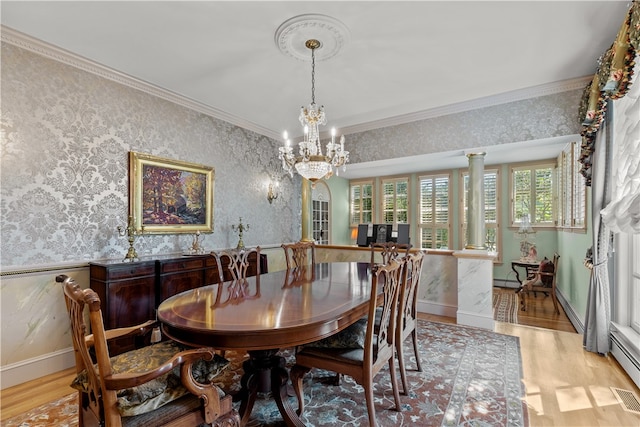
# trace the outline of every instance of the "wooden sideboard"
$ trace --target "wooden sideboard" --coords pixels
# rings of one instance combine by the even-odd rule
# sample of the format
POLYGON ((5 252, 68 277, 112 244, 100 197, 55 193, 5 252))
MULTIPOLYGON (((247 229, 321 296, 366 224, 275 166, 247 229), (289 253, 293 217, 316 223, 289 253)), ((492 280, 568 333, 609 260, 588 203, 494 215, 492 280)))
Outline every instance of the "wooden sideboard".
MULTIPOLYGON (((127 263, 120 262, 90 263, 90 287, 97 293, 101 300, 104 324, 107 329, 132 326, 156 318, 155 311, 160 302, 171 296, 184 291, 219 282, 219 274, 214 257, 210 255, 171 257, 127 263)), ((122 339, 110 343, 110 354, 115 355, 136 348, 136 343, 131 339, 122 339)), ((267 273, 267 259, 265 254, 260 254, 260 273, 267 273)), ((256 256, 250 259, 249 275, 255 275, 257 270, 256 256)), ((231 278, 227 266, 223 264, 224 280, 231 278)))

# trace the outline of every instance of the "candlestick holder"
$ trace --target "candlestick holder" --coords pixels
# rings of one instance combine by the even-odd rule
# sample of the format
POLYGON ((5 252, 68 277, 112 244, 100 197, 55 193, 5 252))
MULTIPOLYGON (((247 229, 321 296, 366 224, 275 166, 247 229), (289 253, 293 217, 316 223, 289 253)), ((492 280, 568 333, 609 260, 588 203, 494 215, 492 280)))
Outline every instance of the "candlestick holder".
POLYGON ((244 249, 245 247, 243 240, 243 232, 248 229, 249 229, 249 224, 243 224, 242 221, 242 217, 240 217, 239 220, 239 224, 237 225, 232 225, 232 230, 237 231, 239 236, 239 240, 236 249, 244 249))
POLYGON ((189 249, 189 253, 197 255, 202 254, 205 252, 204 247, 200 244, 199 240, 201 236, 201 235, 200 231, 196 231, 193 237, 193 240, 190 248, 189 249))
POLYGON ((121 237, 127 236, 129 244, 129 247, 127 253, 124 258, 122 262, 133 262, 139 260, 136 250, 134 246, 135 240, 136 237, 141 236, 144 232, 144 226, 139 233, 135 228, 135 221, 133 216, 128 216, 128 224, 126 228, 120 226, 116 227, 118 232, 121 237))

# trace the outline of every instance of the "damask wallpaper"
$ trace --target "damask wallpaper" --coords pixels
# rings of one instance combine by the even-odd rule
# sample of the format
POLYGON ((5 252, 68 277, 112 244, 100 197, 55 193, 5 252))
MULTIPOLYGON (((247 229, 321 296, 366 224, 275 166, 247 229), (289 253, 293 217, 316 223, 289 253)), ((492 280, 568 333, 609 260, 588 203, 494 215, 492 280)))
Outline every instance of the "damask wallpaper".
MULTIPOLYGON (((214 202, 214 233, 202 238, 206 249, 233 247, 238 237, 231 227, 241 218, 251 228, 242 236, 246 245, 275 244, 300 239, 300 178, 284 178, 277 160, 276 141, 61 63, 48 59, 15 46, 2 43, 2 153, 0 213, 2 217, 1 244, 1 265, 3 270, 58 263, 123 258, 128 246, 126 238, 118 236, 117 227, 126 224, 128 212, 128 152, 133 151, 215 167, 214 202), (266 198, 266 188, 269 178, 281 179, 281 197, 270 205, 266 198)), ((140 256, 181 252, 191 243, 191 235, 148 235, 137 240, 136 247, 140 256)))
POLYGON ((581 95, 581 89, 543 96, 427 119, 363 132, 349 136, 350 143, 349 148, 352 162, 372 161, 457 150, 463 150, 475 147, 486 147, 495 145, 580 134, 580 128, 577 118, 577 108, 581 95))

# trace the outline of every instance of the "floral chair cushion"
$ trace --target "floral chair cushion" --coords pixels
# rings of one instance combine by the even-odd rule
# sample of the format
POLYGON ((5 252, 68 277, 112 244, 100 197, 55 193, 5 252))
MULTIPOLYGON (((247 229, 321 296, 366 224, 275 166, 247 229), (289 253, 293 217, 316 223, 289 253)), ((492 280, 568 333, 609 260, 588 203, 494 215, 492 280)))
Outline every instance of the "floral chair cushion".
MULTIPOLYGON (((152 411, 164 405, 185 395, 187 391, 182 384, 180 378, 180 367, 178 366, 168 373, 144 384, 134 387, 117 391, 118 409, 122 416, 131 416, 138 415, 152 411)), ((164 363, 177 353, 184 350, 184 347, 172 341, 164 341, 159 343, 139 349, 133 350, 110 358, 112 367, 113 373, 138 373, 153 369, 164 363)), ((229 364, 228 360, 216 354, 211 361, 200 360, 193 364, 193 376, 199 383, 209 383, 225 369, 229 364)), ((89 392, 89 385, 86 370, 77 375, 70 386, 80 391, 89 392)), ((225 394, 219 389, 221 397, 225 394)), ((97 372, 98 367, 93 365, 97 372)))
POLYGON ((320 340, 304 346, 304 347, 321 348, 355 349, 364 349, 365 337, 367 325, 367 317, 360 319, 356 322, 343 330, 335 334, 320 340))

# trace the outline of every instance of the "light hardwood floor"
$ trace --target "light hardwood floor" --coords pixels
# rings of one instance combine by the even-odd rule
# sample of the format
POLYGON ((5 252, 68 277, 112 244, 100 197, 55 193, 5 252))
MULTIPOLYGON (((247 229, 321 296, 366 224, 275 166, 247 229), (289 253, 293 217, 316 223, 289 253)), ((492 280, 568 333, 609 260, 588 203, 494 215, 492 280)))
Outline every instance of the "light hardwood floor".
MULTIPOLYGON (((519 337, 523 364, 523 381, 526 388, 526 399, 531 427, 544 426, 621 426, 640 427, 640 415, 624 411, 609 388, 614 387, 632 391, 640 397, 640 391, 612 357, 605 357, 582 350, 582 336, 576 333, 564 313, 554 314, 551 299, 539 296, 526 312, 518 311, 519 325, 496 322, 495 332, 519 337)), ((4 420, 43 404, 66 395, 73 390, 68 386, 75 373, 70 369, 4 390, 0 394, 0 419, 4 420)), ((456 323, 454 318, 430 315, 420 315, 425 319, 449 323, 456 323)), ((496 292, 513 292, 512 289, 495 289, 496 292)))

